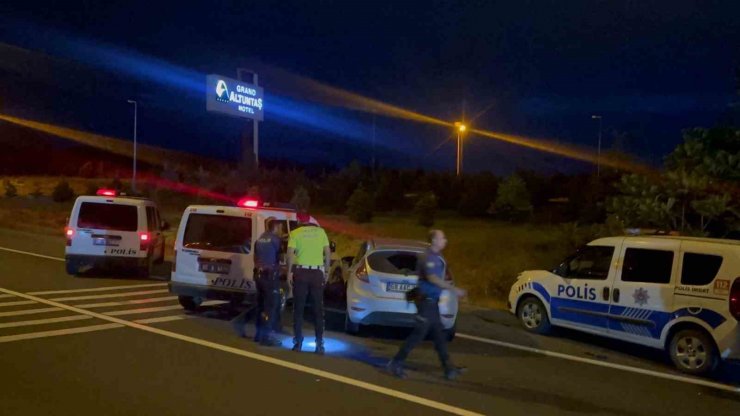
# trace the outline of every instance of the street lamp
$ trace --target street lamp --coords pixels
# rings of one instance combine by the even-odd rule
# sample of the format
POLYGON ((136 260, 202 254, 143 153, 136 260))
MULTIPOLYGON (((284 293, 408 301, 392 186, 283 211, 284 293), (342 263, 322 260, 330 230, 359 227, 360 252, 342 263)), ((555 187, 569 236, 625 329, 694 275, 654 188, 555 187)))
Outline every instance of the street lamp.
POLYGON ((133 153, 133 169, 131 187, 132 185, 132 191, 135 195, 136 191, 136 184, 137 162, 137 115, 138 111, 137 102, 134 100, 129 99, 127 102, 134 105, 134 125, 133 136, 134 140, 133 153))
POLYGON ((463 135, 467 129, 467 126, 462 122, 456 122, 455 125, 457 133, 457 146, 456 169, 456 174, 458 177, 462 173, 463 155, 463 135))
POLYGON ((602 116, 600 115, 592 115, 591 118, 595 120, 598 119, 599 121, 598 139, 597 156, 597 178, 601 177, 600 176, 600 164, 601 154, 602 132, 602 116))

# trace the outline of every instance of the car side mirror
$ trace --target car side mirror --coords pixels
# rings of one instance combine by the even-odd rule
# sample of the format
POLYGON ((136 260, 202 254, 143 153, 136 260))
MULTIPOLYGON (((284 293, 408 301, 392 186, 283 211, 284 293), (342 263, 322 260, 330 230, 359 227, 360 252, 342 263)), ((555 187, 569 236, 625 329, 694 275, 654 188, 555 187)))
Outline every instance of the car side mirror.
POLYGON ((552 273, 562 277, 567 277, 570 270, 569 269, 569 264, 565 262, 561 264, 556 268, 552 270, 552 273))
POLYGON ((169 230, 170 228, 170 224, 166 221, 162 220, 161 222, 160 229, 163 231, 169 230))
POLYGON ((333 241, 331 241, 330 244, 330 250, 332 253, 336 252, 336 243, 333 241))

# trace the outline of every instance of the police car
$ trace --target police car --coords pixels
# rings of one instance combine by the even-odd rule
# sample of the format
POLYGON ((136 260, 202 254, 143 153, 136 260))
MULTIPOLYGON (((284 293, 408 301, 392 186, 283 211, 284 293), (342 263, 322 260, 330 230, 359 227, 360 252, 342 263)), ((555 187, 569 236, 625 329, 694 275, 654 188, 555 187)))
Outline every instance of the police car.
POLYGON ((95 196, 81 196, 76 199, 65 232, 66 239, 65 256, 66 272, 71 275, 76 275, 96 267, 135 267, 141 277, 148 277, 154 263, 161 263, 164 259, 164 237, 161 233, 169 227, 161 218, 156 204, 149 199, 120 195, 117 191, 109 189, 100 189, 95 196))
MULTIPOLYGON (((253 254, 253 244, 269 226, 268 221, 278 221, 282 224, 283 254, 286 250, 289 232, 298 226, 295 209, 286 205, 271 206, 252 198, 243 198, 234 206, 193 205, 186 208, 182 217, 175 241, 175 255, 169 288, 170 292, 177 295, 180 303, 186 310, 194 310, 206 299, 226 300, 236 304, 254 299, 256 288, 253 278, 254 261, 253 254)), ((286 280, 287 273, 284 268, 281 272, 282 284, 282 305, 290 296, 290 288, 286 280)), ((311 216, 311 222, 317 224, 316 220, 311 216)), ((284 255, 282 263, 285 268, 284 255)))
POLYGON ((510 311, 516 314, 526 330, 544 334, 554 325, 605 336, 665 350, 677 368, 690 374, 704 374, 712 371, 722 359, 740 359, 740 241, 699 238, 658 236, 601 238, 590 243, 565 260, 559 267, 551 271, 524 271, 512 286, 509 296, 510 311))

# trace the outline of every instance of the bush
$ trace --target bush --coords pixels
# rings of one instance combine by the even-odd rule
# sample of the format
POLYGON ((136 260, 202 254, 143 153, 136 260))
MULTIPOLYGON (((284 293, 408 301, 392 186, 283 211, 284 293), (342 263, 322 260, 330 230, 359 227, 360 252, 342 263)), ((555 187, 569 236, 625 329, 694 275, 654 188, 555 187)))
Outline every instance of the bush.
POLYGON ((370 222, 372 219, 374 211, 374 201, 372 195, 361 186, 360 185, 352 194, 347 202, 347 214, 352 221, 358 223, 363 223, 370 222))
POLYGON ((437 198, 433 192, 427 192, 422 194, 416 203, 414 209, 419 225, 426 227, 430 227, 434 225, 437 208, 437 198))
POLYGON ((311 202, 309 194, 307 190, 303 186, 299 186, 294 189, 293 195, 290 201, 290 203, 296 206, 298 210, 308 211, 310 207, 310 202, 311 202))
POLYGON ((74 191, 66 180, 60 180, 55 187, 52 193, 52 199, 56 202, 65 202, 70 200, 74 198, 74 191))
POLYGON ((523 219, 532 212, 531 196, 523 179, 517 175, 511 175, 502 182, 498 189, 496 199, 492 207, 491 211, 500 217, 507 220, 516 220, 523 219))
POLYGON ((11 198, 17 196, 17 189, 13 184, 13 183, 6 179, 4 182, 5 194, 6 197, 11 198))

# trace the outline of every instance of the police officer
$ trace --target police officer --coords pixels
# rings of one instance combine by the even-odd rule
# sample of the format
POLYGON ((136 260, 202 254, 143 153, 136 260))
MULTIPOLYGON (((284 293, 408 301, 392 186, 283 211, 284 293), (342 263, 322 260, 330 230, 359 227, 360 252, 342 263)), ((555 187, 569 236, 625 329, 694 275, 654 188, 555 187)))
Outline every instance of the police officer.
POLYGON ((455 379, 460 373, 462 369, 453 365, 447 350, 447 342, 440 316, 438 303, 442 291, 446 289, 461 297, 465 297, 465 291, 455 287, 444 279, 445 263, 441 253, 447 244, 447 240, 442 230, 432 230, 429 234, 430 246, 419 259, 419 298, 417 302, 418 313, 415 318, 415 325, 413 330, 394 358, 388 363, 388 370, 394 375, 400 378, 405 378, 403 364, 410 352, 430 333, 443 368, 445 377, 449 380, 455 379))
POLYGON ((303 342, 302 327, 304 310, 307 296, 311 294, 315 321, 316 344, 315 353, 322 355, 325 351, 323 340, 324 322, 323 299, 323 292, 329 269, 331 253, 330 246, 326 233, 321 227, 310 223, 310 217, 306 212, 301 212, 296 216, 301 226, 290 233, 288 248, 288 279, 293 286, 294 324, 294 344, 293 351, 301 351, 303 342))
POLYGON ((281 246, 281 239, 278 234, 281 225, 275 218, 271 217, 266 220, 267 230, 259 237, 254 246, 254 258, 255 264, 254 275, 257 291, 257 302, 255 322, 256 329, 254 341, 266 346, 275 346, 280 345, 280 341, 273 337, 273 330, 279 319, 280 305, 279 259, 281 246))

